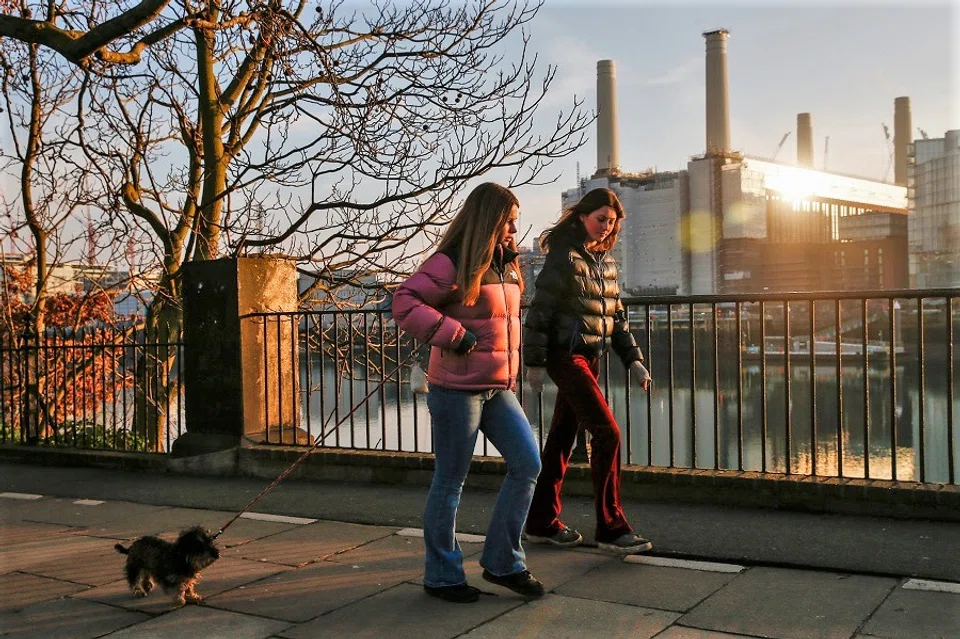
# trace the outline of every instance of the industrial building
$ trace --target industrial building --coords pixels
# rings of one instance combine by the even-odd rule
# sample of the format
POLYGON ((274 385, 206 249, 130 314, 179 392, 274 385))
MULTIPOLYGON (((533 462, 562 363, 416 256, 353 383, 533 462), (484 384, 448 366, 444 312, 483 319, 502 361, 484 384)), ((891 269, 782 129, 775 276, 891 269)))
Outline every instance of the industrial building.
POLYGON ((781 163, 744 154, 731 147, 727 74, 727 30, 706 32, 706 129, 705 152, 692 158, 684 171, 627 173, 620 168, 618 151, 615 62, 607 59, 597 62, 597 172, 562 194, 565 209, 590 189, 603 186, 616 190, 627 212, 618 251, 624 292, 638 294, 702 294, 904 288, 908 287, 907 196, 906 186, 910 137, 909 98, 895 99, 895 185, 812 168, 812 119, 809 113, 798 114, 798 155, 796 164, 781 163))
POLYGON ((910 234, 910 271, 911 285, 918 288, 960 287, 960 130, 947 131, 943 138, 917 140, 909 149, 908 162, 908 194, 911 212, 909 220, 910 234))

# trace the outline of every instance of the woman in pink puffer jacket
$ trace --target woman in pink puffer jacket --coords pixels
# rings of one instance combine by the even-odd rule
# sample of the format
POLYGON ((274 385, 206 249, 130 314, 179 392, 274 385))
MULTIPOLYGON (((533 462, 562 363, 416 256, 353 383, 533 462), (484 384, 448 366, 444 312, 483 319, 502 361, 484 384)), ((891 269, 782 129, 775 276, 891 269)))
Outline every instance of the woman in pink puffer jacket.
POLYGON ((427 402, 431 416, 435 469, 424 512, 425 567, 424 590, 429 594, 454 603, 477 601, 480 591, 466 583, 461 549, 455 537, 456 513, 479 431, 483 432, 505 459, 507 470, 487 532, 481 563, 484 579, 528 597, 543 596, 543 585, 528 572, 520 538, 540 469, 540 453, 528 421, 513 391, 519 368, 521 275, 516 261, 517 199, 507 188, 488 182, 472 190, 432 256, 393 293, 392 313, 398 327, 432 346, 427 375, 430 384, 427 402))

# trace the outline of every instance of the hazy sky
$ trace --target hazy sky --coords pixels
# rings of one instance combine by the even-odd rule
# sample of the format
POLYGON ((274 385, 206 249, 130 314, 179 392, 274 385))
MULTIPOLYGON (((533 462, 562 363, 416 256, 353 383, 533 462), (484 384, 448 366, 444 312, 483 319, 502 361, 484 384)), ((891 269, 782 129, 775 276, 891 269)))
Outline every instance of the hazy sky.
MULTIPOLYGON (((810 2, 803 5, 772 0, 749 3, 712 2, 678 3, 630 1, 599 3, 547 0, 531 27, 534 48, 542 62, 559 66, 543 121, 549 123, 551 110, 569 105, 573 94, 583 97, 589 110, 595 109, 596 61, 609 58, 616 61, 621 169, 627 171, 684 169, 689 158, 705 150, 704 30, 729 29, 728 62, 732 147, 749 155, 771 157, 784 133, 791 132, 776 159, 792 162, 796 159, 796 113, 810 111, 813 125, 815 167, 822 166, 825 136, 829 136, 828 169, 875 179, 894 177, 882 125, 887 123, 892 137, 894 98, 910 96, 915 137, 920 126, 932 137, 942 137, 946 130, 960 128, 960 52, 954 43, 960 36, 960 2, 921 3, 865 2, 856 3, 810 2)), ((584 177, 596 169, 595 126, 585 146, 552 168, 561 179, 552 186, 518 188, 524 229, 531 225, 536 233, 557 218, 561 191, 575 186, 577 161, 584 177)))

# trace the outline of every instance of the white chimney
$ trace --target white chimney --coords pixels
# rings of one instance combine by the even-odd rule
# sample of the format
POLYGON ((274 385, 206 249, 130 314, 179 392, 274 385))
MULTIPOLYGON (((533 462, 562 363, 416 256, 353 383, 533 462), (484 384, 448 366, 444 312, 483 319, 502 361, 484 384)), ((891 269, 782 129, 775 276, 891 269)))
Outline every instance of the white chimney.
POLYGON ((729 33, 725 28, 703 33, 706 43, 706 153, 716 152, 725 153, 730 151, 729 102, 727 68, 727 48, 726 43, 729 33))
POLYGON ((619 171, 620 165, 618 147, 617 114, 615 64, 613 60, 602 60, 597 62, 597 174, 614 173, 619 171))
POLYGON ((797 165, 804 167, 813 168, 813 137, 812 122, 810 113, 801 113, 797 115, 797 165))

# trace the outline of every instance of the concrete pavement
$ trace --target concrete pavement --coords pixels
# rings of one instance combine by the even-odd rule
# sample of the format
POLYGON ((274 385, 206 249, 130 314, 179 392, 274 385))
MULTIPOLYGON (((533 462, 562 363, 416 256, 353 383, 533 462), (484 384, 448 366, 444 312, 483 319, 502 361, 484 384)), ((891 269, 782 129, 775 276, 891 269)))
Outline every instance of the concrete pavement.
MULTIPOLYGON (((655 552, 630 563, 587 547, 564 551, 528 545, 528 565, 550 591, 542 600, 528 601, 481 580, 476 560, 482 546, 476 537, 463 537, 469 581, 490 594, 474 604, 453 605, 427 597, 422 590, 422 539, 417 536, 424 489, 293 482, 280 486, 221 536, 222 558, 206 570, 198 588, 206 602, 177 608, 160 592, 134 600, 121 576, 123 558, 112 549, 113 543, 146 534, 174 535, 181 527, 200 524, 216 530, 266 484, 261 480, 186 477, 117 471, 2 464, 0 470, 0 633, 12 637, 282 637, 290 639, 314 637, 655 637, 665 639, 744 637, 886 637, 891 638, 960 637, 960 590, 956 564, 958 524, 807 515, 795 513, 628 503, 627 513, 644 513, 642 531, 654 540, 655 552)), ((494 494, 478 491, 465 494, 459 529, 481 535, 494 494)), ((572 499, 566 503, 566 520, 589 534, 590 501, 572 499)))

